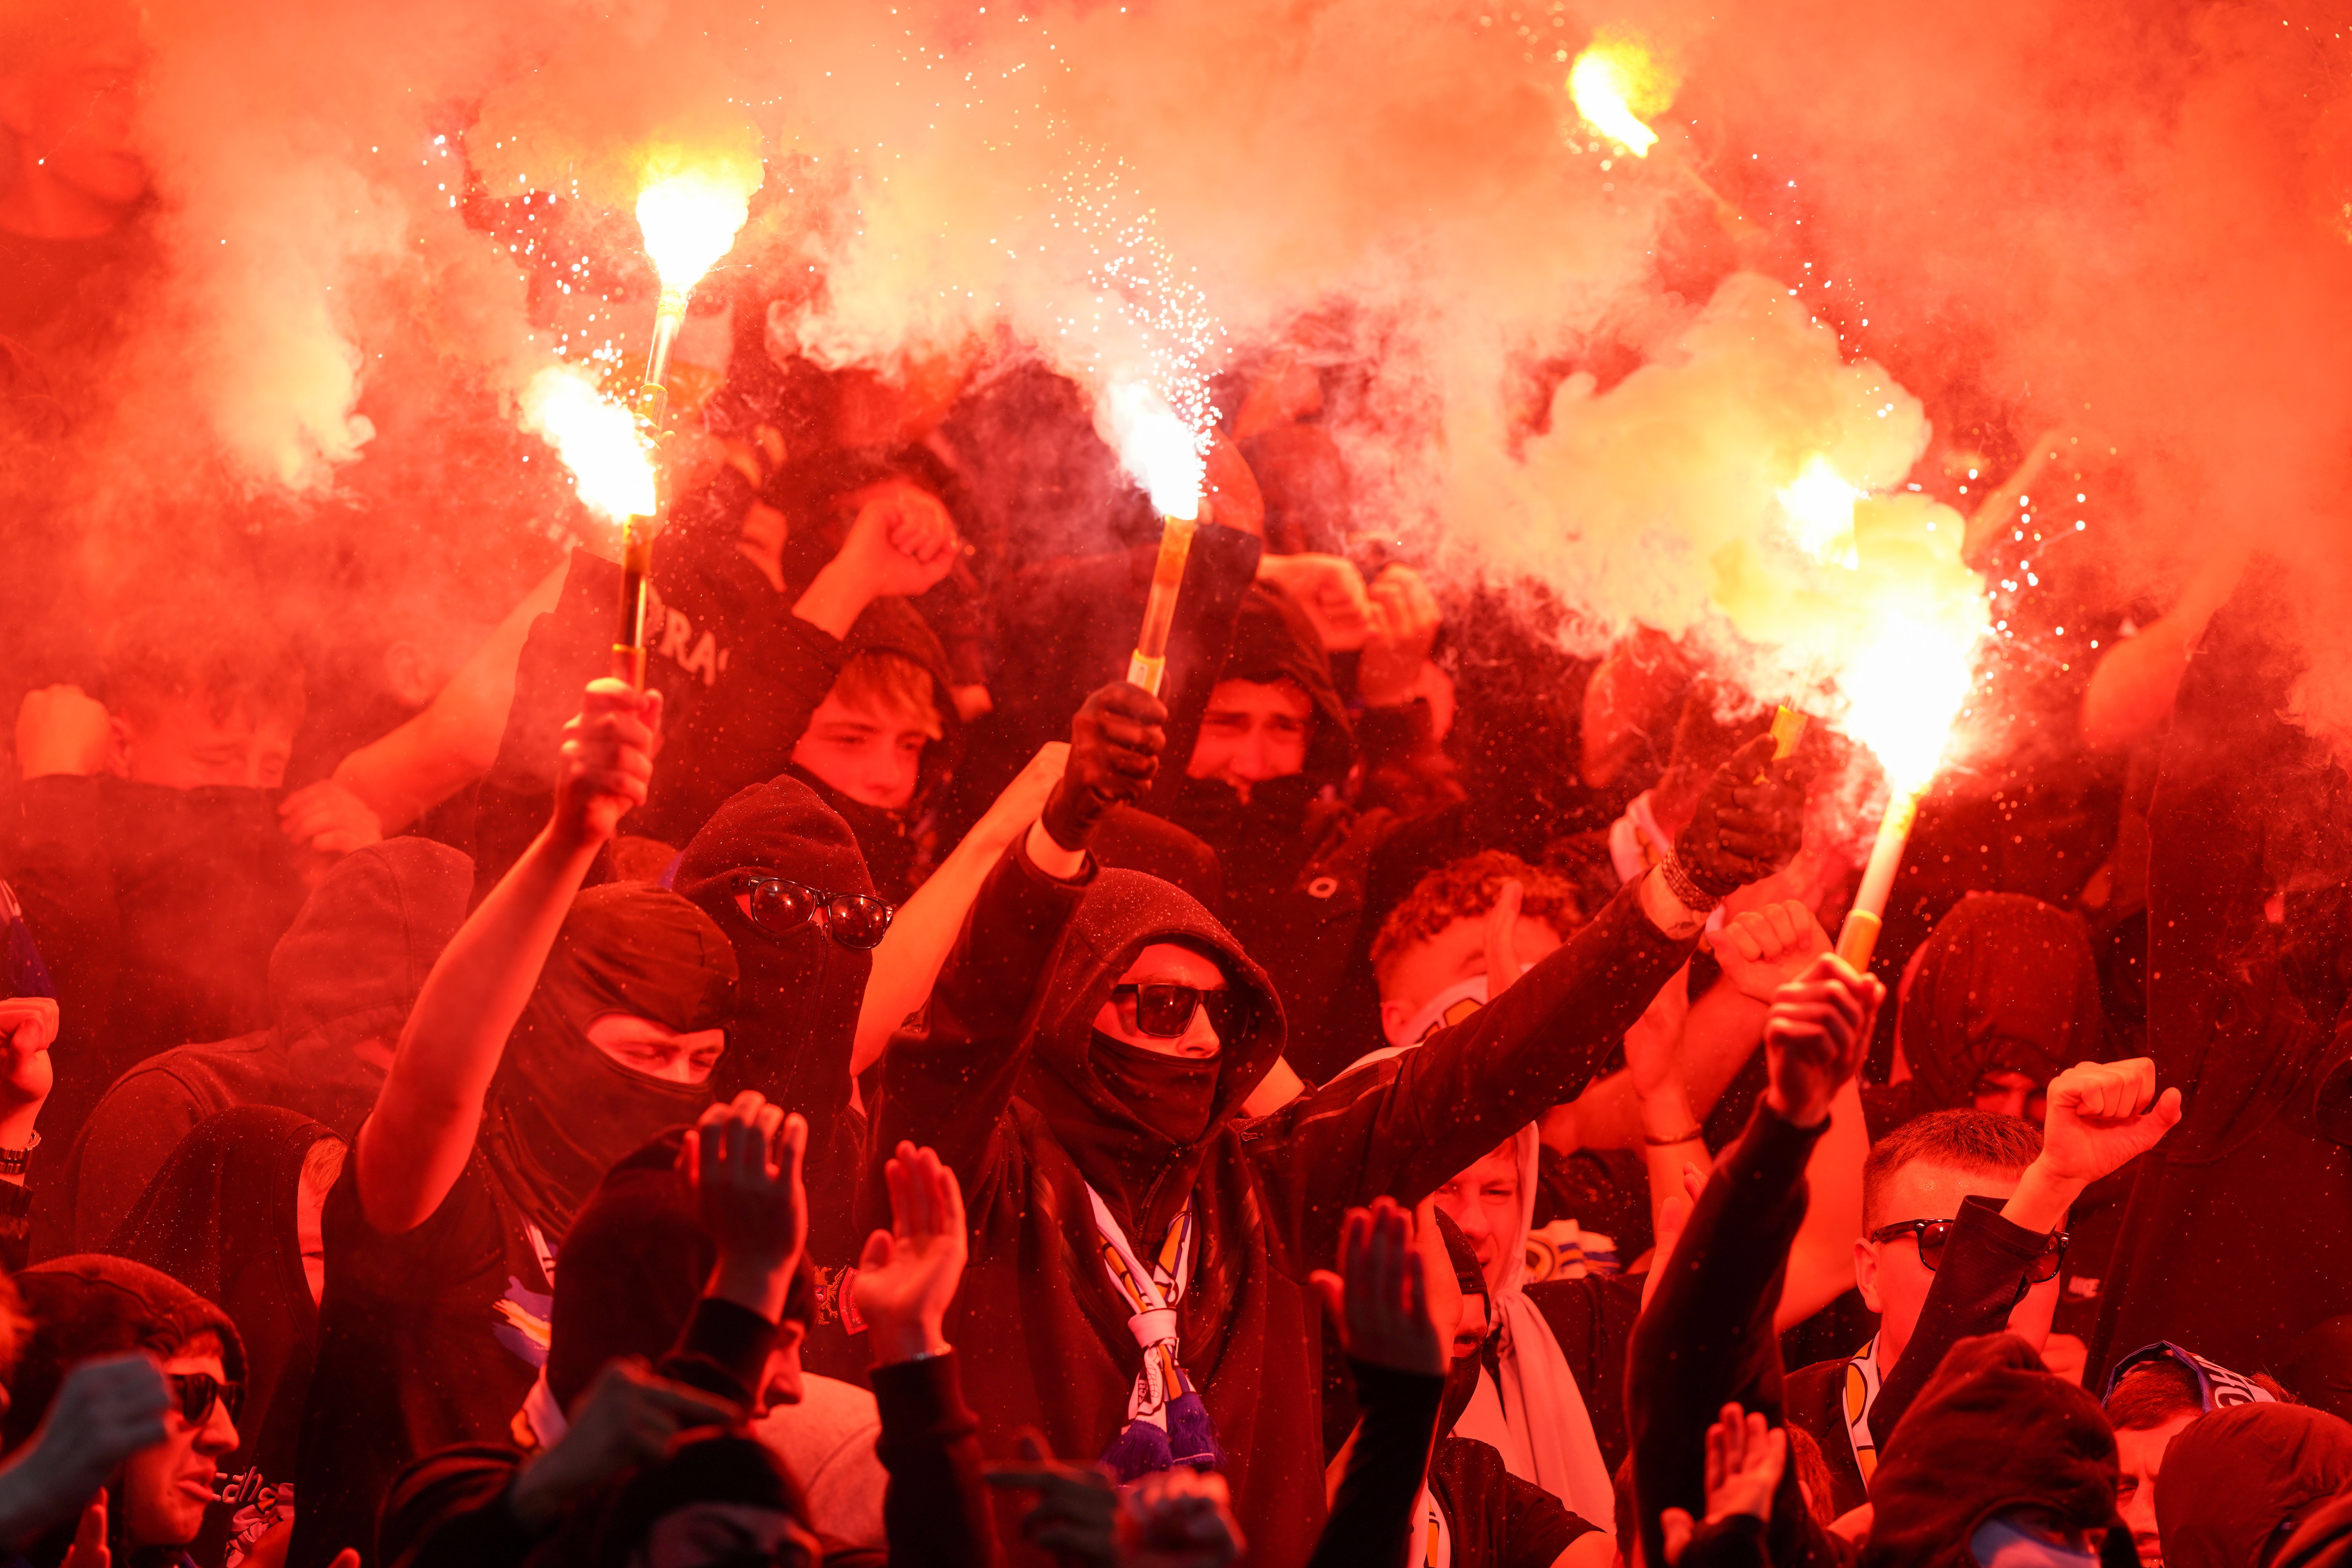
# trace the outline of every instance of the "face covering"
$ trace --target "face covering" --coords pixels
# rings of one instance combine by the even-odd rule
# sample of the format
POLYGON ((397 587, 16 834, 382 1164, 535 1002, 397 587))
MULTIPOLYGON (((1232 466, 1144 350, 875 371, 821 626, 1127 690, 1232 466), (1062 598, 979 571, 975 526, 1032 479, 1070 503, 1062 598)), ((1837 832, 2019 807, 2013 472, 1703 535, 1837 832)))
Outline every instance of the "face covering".
MULTIPOLYGON (((837 791, 796 764, 788 770, 791 776, 805 784, 849 826, 870 875, 875 896, 895 905, 904 903, 913 891, 917 843, 905 814, 859 802, 837 791)), ((831 889, 835 891, 860 891, 854 889, 831 889)))
POLYGON ((1969 1538, 1969 1550, 1978 1568, 2095 1568, 2100 1560, 2094 1552, 2071 1549, 2043 1540, 1999 1515, 1985 1521, 1969 1538))
POLYGON ((1206 1132, 1221 1074, 1222 1058, 1196 1058, 1168 1056, 1119 1040, 1097 1029, 1091 1036, 1094 1067, 1107 1087, 1143 1122, 1180 1146, 1197 1142, 1206 1132))
POLYGON ((576 900, 501 1060, 484 1114, 481 1147, 509 1194, 532 1221, 558 1238, 609 1167, 660 1133, 695 1117, 712 1099, 709 1086, 655 1078, 614 1061, 586 1037, 590 1023, 607 1013, 645 1017, 681 1035, 726 1026, 733 1012, 738 967, 730 945, 714 923, 684 898, 640 884, 613 884, 587 889, 576 900))

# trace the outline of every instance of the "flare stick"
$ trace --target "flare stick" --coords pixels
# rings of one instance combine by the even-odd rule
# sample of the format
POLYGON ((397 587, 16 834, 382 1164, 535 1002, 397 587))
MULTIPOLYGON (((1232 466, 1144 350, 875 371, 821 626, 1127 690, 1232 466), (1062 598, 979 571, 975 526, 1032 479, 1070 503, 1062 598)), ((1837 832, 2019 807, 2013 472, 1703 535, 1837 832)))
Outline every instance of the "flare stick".
POLYGON ((1857 970, 1867 970, 1883 921, 1884 911, 1925 787, 1895 785, 1870 854, 1856 897, 1840 933, 1837 945, 1838 954, 1857 970))
POLYGON ((1129 667, 1128 680, 1155 696, 1160 696, 1164 675, 1167 646, 1192 541, 1198 525, 1197 520, 1170 516, 1163 518, 1163 534, 1146 606, 1141 630, 1129 667))

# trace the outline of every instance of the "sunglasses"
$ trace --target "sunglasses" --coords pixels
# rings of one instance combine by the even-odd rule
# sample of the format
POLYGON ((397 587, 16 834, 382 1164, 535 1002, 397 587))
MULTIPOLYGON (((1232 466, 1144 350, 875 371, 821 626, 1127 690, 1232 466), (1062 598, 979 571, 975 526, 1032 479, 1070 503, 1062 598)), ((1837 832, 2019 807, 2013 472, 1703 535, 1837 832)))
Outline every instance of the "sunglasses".
POLYGON ((184 1419, 190 1426, 201 1426, 205 1423, 216 1404, 225 1404, 233 1425, 241 1412, 244 1386, 241 1383, 222 1381, 206 1373, 166 1373, 175 1393, 184 1419))
MULTIPOLYGON (((1931 1273, 1936 1271, 1955 1224, 1952 1220, 1911 1220, 1883 1226, 1869 1233, 1868 1239, 1874 1243, 1887 1243, 1906 1233, 1915 1237, 1922 1264, 1931 1273)), ((2037 1284, 2051 1280, 2059 1273, 2070 1238, 2069 1232, 2053 1232, 2028 1269, 2027 1283, 2037 1284)))
POLYGON ((861 952, 874 950, 889 930, 897 908, 880 900, 866 895, 832 893, 783 879, 744 877, 734 887, 740 904, 755 927, 772 936, 788 936, 814 920, 840 945, 861 952))
POLYGON ((1113 986, 1110 996, 1132 1013, 1137 1032, 1156 1038, 1180 1039, 1189 1031, 1197 1010, 1205 1005, 1211 1023, 1221 1039, 1232 1038, 1236 1003, 1232 992, 1224 989, 1207 990, 1177 984, 1125 984, 1113 986))

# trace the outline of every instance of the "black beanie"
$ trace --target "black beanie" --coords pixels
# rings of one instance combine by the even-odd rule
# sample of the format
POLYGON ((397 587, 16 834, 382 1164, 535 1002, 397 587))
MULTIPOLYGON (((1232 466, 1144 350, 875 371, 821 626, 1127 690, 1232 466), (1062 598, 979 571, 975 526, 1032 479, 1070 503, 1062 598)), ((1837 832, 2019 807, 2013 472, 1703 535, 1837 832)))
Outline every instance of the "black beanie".
POLYGON ((40 1425, 68 1372, 82 1362, 143 1350, 163 1361, 182 1353, 189 1342, 208 1332, 217 1338, 227 1380, 241 1384, 246 1376, 244 1348, 235 1325, 222 1310, 160 1270, 120 1258, 82 1253, 50 1260, 19 1272, 15 1280, 35 1325, 10 1384, 11 1404, 0 1430, 0 1454, 12 1453, 28 1440, 40 1425))

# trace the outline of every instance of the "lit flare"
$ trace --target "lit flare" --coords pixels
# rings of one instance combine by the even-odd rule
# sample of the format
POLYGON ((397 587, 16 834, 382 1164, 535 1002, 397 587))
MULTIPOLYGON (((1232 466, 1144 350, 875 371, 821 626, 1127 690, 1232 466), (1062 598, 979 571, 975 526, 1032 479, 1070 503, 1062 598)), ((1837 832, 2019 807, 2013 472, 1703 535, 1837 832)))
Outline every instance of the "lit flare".
POLYGON ((1674 82, 1647 50, 1629 38, 1602 35, 1580 53, 1570 67, 1568 90, 1580 116, 1598 132, 1621 144, 1636 156, 1645 157, 1658 138, 1640 116, 1662 112, 1672 101, 1674 82))
POLYGON ((1795 479, 1777 492, 1779 501, 1790 519, 1791 533, 1800 546, 1817 561, 1854 570, 1860 566, 1853 533, 1853 506, 1868 493, 1848 483, 1827 459, 1817 453, 1809 458, 1795 479))
POLYGON ((1109 416, 1121 464, 1150 491, 1153 507, 1164 517, 1187 521, 1196 520, 1205 471, 1200 436, 1146 385, 1131 383, 1114 385, 1108 394, 1109 416))
POLYGON ((581 500, 617 524, 634 516, 651 516, 656 506, 655 472, 630 411, 605 399, 584 374, 570 367, 551 366, 538 372, 524 393, 521 410, 525 426, 547 438, 573 477, 581 500))
POLYGON ((650 177, 640 192, 635 210, 646 251, 652 259, 665 291, 684 295, 726 254, 748 217, 750 198, 762 182, 758 163, 721 158, 650 177))

